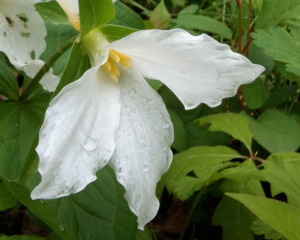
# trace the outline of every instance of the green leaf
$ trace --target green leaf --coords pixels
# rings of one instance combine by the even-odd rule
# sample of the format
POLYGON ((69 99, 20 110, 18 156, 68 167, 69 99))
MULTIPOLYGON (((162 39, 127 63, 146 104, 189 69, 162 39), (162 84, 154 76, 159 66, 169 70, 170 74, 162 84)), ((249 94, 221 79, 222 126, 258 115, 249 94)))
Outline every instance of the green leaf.
POLYGON ((220 114, 216 114, 203 117, 197 120, 197 122, 199 126, 203 126, 207 124, 212 124, 208 127, 210 131, 221 131, 229 134, 234 138, 240 140, 249 149, 251 149, 252 135, 252 134, 249 130, 249 125, 250 119, 246 118, 241 115, 234 113, 222 113, 220 114))
POLYGON ((179 14, 177 19, 173 20, 172 21, 186 28, 192 29, 196 29, 207 32, 219 34, 221 36, 228 39, 231 39, 232 33, 230 29, 224 24, 212 18, 204 16, 198 15, 179 14))
POLYGON ((63 228, 72 235, 72 239, 107 240, 107 239, 116 240, 135 240, 137 231, 137 219, 129 209, 128 204, 124 197, 124 190, 117 181, 113 172, 109 167, 100 170, 97 174, 98 179, 94 182, 86 187, 83 191, 77 194, 57 200, 52 200, 47 202, 62 223, 63 228))
POLYGON ((254 220, 250 228, 252 230, 254 234, 259 235, 264 235, 265 239, 275 240, 279 240, 283 238, 282 235, 277 232, 268 225, 262 221, 258 218, 255 220, 254 220))
POLYGON ((81 45, 82 44, 75 41, 71 50, 71 53, 62 77, 58 86, 55 91, 54 96, 58 94, 61 89, 68 84, 80 78, 85 71, 90 68, 90 61, 88 55, 85 54, 82 49, 81 45))
POLYGON ((288 19, 292 19, 294 18, 299 19, 300 13, 300 0, 284 0, 286 1, 278 0, 264 0, 263 3, 262 9, 256 22, 256 28, 260 29, 263 28, 268 28, 274 26, 275 26, 282 21, 288 19))
POLYGON ((169 110, 168 111, 169 114, 174 127, 174 141, 171 147, 180 152, 186 149, 186 134, 183 122, 182 121, 173 111, 169 110))
MULTIPOLYGON (((245 207, 240 203, 224 195, 221 200, 217 207, 213 216, 212 222, 214 225, 218 225, 222 226, 222 240, 254 240, 254 237, 252 233, 249 228, 249 226, 256 217, 245 207)), ((245 179, 236 178, 235 180, 225 180, 219 188, 224 192, 230 192, 245 193, 254 194, 260 196, 264 196, 263 190, 259 181, 249 179, 245 180, 245 179)), ((248 160, 246 164, 254 168, 255 168, 254 164, 249 164, 248 160)))
POLYGON ((72 239, 70 235, 65 231, 61 231, 62 225, 62 224, 57 218, 52 210, 47 206, 46 201, 39 200, 35 200, 33 201, 30 197, 30 192, 28 189, 21 185, 13 182, 9 182, 5 181, 5 185, 7 188, 16 199, 25 206, 33 213, 37 216, 54 231, 56 232, 58 236, 65 240, 70 240, 72 239))
POLYGON ((159 4, 156 7, 151 14, 150 19, 155 29, 166 29, 169 27, 171 18, 170 14, 167 9, 165 5, 164 0, 161 0, 159 4))
POLYGON ((289 98, 297 92, 298 88, 299 87, 295 84, 285 84, 281 86, 277 86, 270 94, 270 96, 266 103, 264 104, 263 108, 265 109, 269 108, 273 108, 283 103, 289 98))
POLYGON ((200 147, 195 147, 188 150, 175 155, 173 161, 169 170, 166 176, 166 185, 169 192, 175 192, 180 199, 184 200, 190 197, 195 191, 200 190, 204 186, 208 185, 222 177, 219 173, 217 172, 232 163, 227 162, 232 159, 240 157, 238 153, 231 149, 227 147, 223 146, 213 147, 202 146, 200 147), (196 177, 188 176, 192 172, 196 177))
POLYGON ((80 20, 80 25, 82 38, 92 30, 97 29, 113 20, 115 16, 115 12, 112 0, 79 0, 80 20))
POLYGON ((28 102, 24 103, 5 101, 0 101, 0 112, 6 113, 1 115, 0 116, 0 130, 1 128, 0 137, 0 176, 16 181, 24 170, 26 157, 29 152, 32 143, 38 131, 46 108, 50 98, 50 93, 43 92, 32 97, 28 102))
POLYGON ((184 0, 172 0, 172 3, 174 8, 179 7, 183 7, 185 5, 186 1, 184 0))
POLYGON ((47 2, 43 2, 35 4, 36 9, 44 20, 45 21, 55 24, 69 24, 69 21, 67 16, 63 10, 61 8, 57 2, 58 1, 51 1, 47 2))
POLYGON ((270 94, 263 80, 259 78, 258 79, 251 83, 243 86, 243 93, 244 99, 246 103, 246 106, 251 109, 258 109, 263 106, 263 105, 267 100, 268 99, 270 94))
POLYGON ((124 197, 124 188, 118 183, 112 170, 108 167, 100 170, 97 174, 97 180, 89 185, 81 192, 70 196, 54 200, 31 200, 29 191, 20 185, 13 183, 6 183, 6 185, 15 197, 33 213, 44 222, 64 240, 73 239, 104 240, 135 240, 137 231, 137 221, 136 217, 129 209, 128 204, 124 197))
POLYGON ((199 8, 200 7, 196 4, 191 4, 182 9, 179 13, 179 15, 190 14, 191 14, 191 15, 196 13, 199 8))
POLYGON ((4 62, 0 61, 0 94, 1 94, 12 100, 17 100, 19 97, 19 87, 16 79, 13 73, 8 66, 4 62))
MULTIPOLYGON (((263 30, 258 30, 254 33, 251 36, 255 39, 254 43, 258 46, 264 49, 265 54, 280 62, 287 63, 286 70, 296 75, 300 76, 300 52, 299 48, 300 36, 300 29, 296 29, 291 31, 291 33, 287 32, 284 28, 279 27, 277 28, 272 28, 267 31, 263 30)), ((300 10, 300 4, 299 7, 300 10)))
POLYGON ((274 68, 275 64, 273 58, 270 58, 272 57, 266 55, 261 47, 259 47, 254 44, 250 44, 249 49, 249 58, 251 62, 261 65, 265 67, 265 72, 264 70, 263 74, 269 74, 274 68))
POLYGON ((2 181, 0 184, 0 211, 4 211, 5 210, 13 207, 17 204, 17 200, 14 197, 9 191, 6 187, 4 183, 2 181))
POLYGON ((115 18, 112 22, 113 23, 111 24, 124 26, 137 29, 145 29, 145 25, 142 18, 141 18, 139 14, 138 14, 121 2, 120 1, 116 1, 114 4, 116 13, 116 17, 115 18))
POLYGON ((100 31, 103 33, 109 42, 115 41, 120 39, 138 30, 135 29, 121 26, 111 25, 106 25, 102 27, 100 31))
POLYGON ((253 196, 245 194, 233 193, 226 193, 226 195, 231 197, 237 200, 242 203, 251 211, 264 222, 281 234, 287 238, 291 240, 295 240, 300 239, 300 230, 299 226, 300 222, 300 208, 295 208, 285 203, 276 200, 264 198, 263 197, 253 196))
POLYGON ((283 192, 287 195, 288 203, 294 206, 300 207, 300 153, 278 153, 270 156, 263 164, 264 168, 261 172, 262 176, 263 176, 264 180, 269 182, 271 186, 271 191, 273 196, 283 192))
POLYGON ((272 110, 265 110, 259 117, 256 121, 254 119, 250 123, 250 129, 253 134, 253 138, 267 150, 271 153, 280 152, 291 152, 297 150, 300 144, 300 125, 294 120, 292 116, 287 115, 278 111, 272 110))
POLYGON ((0 238, 0 240, 45 240, 45 238, 41 238, 36 236, 20 235, 8 236, 1 235, 0 238))
MULTIPOLYGON (((64 45, 71 39, 79 33, 70 25, 61 24, 59 25, 55 25, 50 23, 46 23, 45 25, 47 29, 46 44, 46 49, 43 53, 40 58, 45 61, 48 61, 62 45, 64 45)), ((56 61, 53 67, 53 70, 54 74, 59 75, 64 69, 66 65, 68 58, 70 54, 70 49, 63 54, 56 61)))

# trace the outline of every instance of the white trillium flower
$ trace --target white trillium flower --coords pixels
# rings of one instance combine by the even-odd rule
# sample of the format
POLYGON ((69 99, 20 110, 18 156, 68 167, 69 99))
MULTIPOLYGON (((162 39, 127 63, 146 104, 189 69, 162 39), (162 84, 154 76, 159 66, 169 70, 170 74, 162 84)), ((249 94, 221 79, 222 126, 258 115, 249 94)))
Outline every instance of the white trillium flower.
POLYGON ((262 66, 253 64, 245 57, 230 50, 229 46, 219 43, 207 35, 193 36, 183 30, 147 30, 135 32, 120 40, 108 44, 98 31, 91 34, 92 39, 96 39, 96 48, 92 43, 89 49, 92 66, 80 79, 64 87, 51 103, 46 113, 45 120, 40 131, 39 145, 36 149, 40 158, 39 171, 42 177, 41 183, 32 191, 32 198, 57 198, 81 191, 88 184, 96 180, 96 172, 108 164, 114 169, 118 180, 126 189, 125 196, 133 213, 137 215, 139 228, 143 229, 144 225, 155 217, 159 207, 159 203, 155 193, 157 183, 170 166, 172 155, 170 147, 173 141, 173 127, 165 106, 160 96, 149 86, 144 77, 160 80, 180 99, 186 109, 193 109, 202 102, 212 107, 219 105, 223 98, 234 96, 239 85, 252 82, 265 70, 262 66), (98 45, 97 40, 101 41, 98 45))
MULTIPOLYGON (((23 71, 30 77, 33 78, 45 63, 39 58, 44 51, 46 47, 45 39, 47 32, 42 19, 35 9, 34 4, 46 1, 40 0, 0 0, 0 51, 6 54, 12 65, 14 65, 18 70, 23 71)), ((53 75, 51 69, 44 77, 41 82, 44 88, 52 92, 58 84, 59 78, 53 75)))

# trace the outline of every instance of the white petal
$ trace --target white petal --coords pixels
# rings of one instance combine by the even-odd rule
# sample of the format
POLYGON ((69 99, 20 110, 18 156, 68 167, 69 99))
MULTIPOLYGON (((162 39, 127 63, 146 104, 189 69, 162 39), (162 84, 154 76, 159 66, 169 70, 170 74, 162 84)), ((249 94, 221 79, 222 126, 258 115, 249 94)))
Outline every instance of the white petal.
MULTIPOLYGON (((45 63, 41 60, 34 60, 25 65, 19 65, 21 64, 15 65, 16 69, 21 70, 19 71, 24 71, 29 77, 34 78, 39 71, 43 66, 45 63)), ((43 77, 40 82, 40 83, 44 89, 50 92, 54 92, 60 80, 61 79, 57 76, 53 74, 53 72, 52 67, 43 77)))
POLYGON ((39 14, 37 13, 33 4, 39 1, 9 0, 0 0, 0 34, 1 38, 0 43, 0 51, 5 53, 13 65, 19 66, 23 66, 40 57, 41 53, 45 50, 46 44, 45 39, 46 33, 46 29, 43 21, 39 14))
POLYGON ((126 191, 125 197, 129 204, 130 209, 138 216, 138 224, 140 229, 155 216, 160 206, 155 194, 156 184, 160 179, 162 174, 168 170, 172 157, 172 153, 170 147, 173 141, 173 127, 164 103, 158 94, 146 83, 141 74, 136 71, 120 68, 121 75, 119 80, 121 95, 121 110, 120 127, 116 139, 116 149, 109 164, 114 168, 118 181, 125 187, 126 191))
POLYGON ((219 43, 215 40, 207 35, 193 36, 182 30, 177 29, 173 30, 147 30, 135 32, 120 40, 112 43, 109 47, 122 52, 132 58, 132 64, 138 67, 144 76, 152 79, 156 79, 160 80, 172 90, 182 102, 187 110, 198 106, 201 102, 213 107, 221 103, 222 98, 234 96, 239 85, 251 82, 265 69, 262 66, 253 64, 245 57, 230 50, 229 46, 219 43))
POLYGON ((78 0, 57 0, 58 3, 65 12, 69 18, 69 19, 75 17, 75 16, 78 17, 79 15, 79 7, 78 0))
POLYGON ((105 71, 100 68, 96 67, 89 70, 78 80, 68 85, 54 98, 46 112, 45 120, 40 131, 40 138, 38 146, 36 150, 40 158, 39 171, 42 177, 42 181, 34 190, 31 195, 33 199, 40 198, 54 198, 63 196, 80 191, 88 184, 96 179, 95 173, 108 162, 115 148, 115 135, 119 125, 120 113, 120 91, 117 83, 111 80, 105 71))

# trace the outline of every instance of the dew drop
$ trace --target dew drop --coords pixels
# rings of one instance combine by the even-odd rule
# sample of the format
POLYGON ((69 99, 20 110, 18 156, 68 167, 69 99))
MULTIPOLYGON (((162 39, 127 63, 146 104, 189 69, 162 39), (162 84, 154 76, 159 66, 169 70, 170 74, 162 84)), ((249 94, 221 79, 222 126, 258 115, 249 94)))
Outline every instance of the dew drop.
POLYGON ((88 151, 92 151, 96 149, 97 145, 97 142, 95 141, 96 140, 90 137, 88 137, 84 143, 83 146, 84 149, 88 151))
POLYGON ((65 230, 63 225, 60 225, 59 227, 60 231, 64 231, 65 230))

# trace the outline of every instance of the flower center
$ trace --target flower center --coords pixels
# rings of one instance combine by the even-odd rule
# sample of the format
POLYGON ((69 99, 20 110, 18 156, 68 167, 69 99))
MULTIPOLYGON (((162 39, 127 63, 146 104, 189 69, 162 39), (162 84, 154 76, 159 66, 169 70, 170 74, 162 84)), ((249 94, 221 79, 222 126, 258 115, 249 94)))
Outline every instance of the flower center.
POLYGON ((120 76, 120 72, 118 68, 117 63, 119 63, 128 68, 131 68, 131 62, 130 64, 131 58, 125 55, 124 55, 117 51, 112 49, 110 49, 109 52, 109 54, 107 62, 103 65, 108 74, 109 74, 110 78, 116 82, 118 81, 118 77, 120 76))

